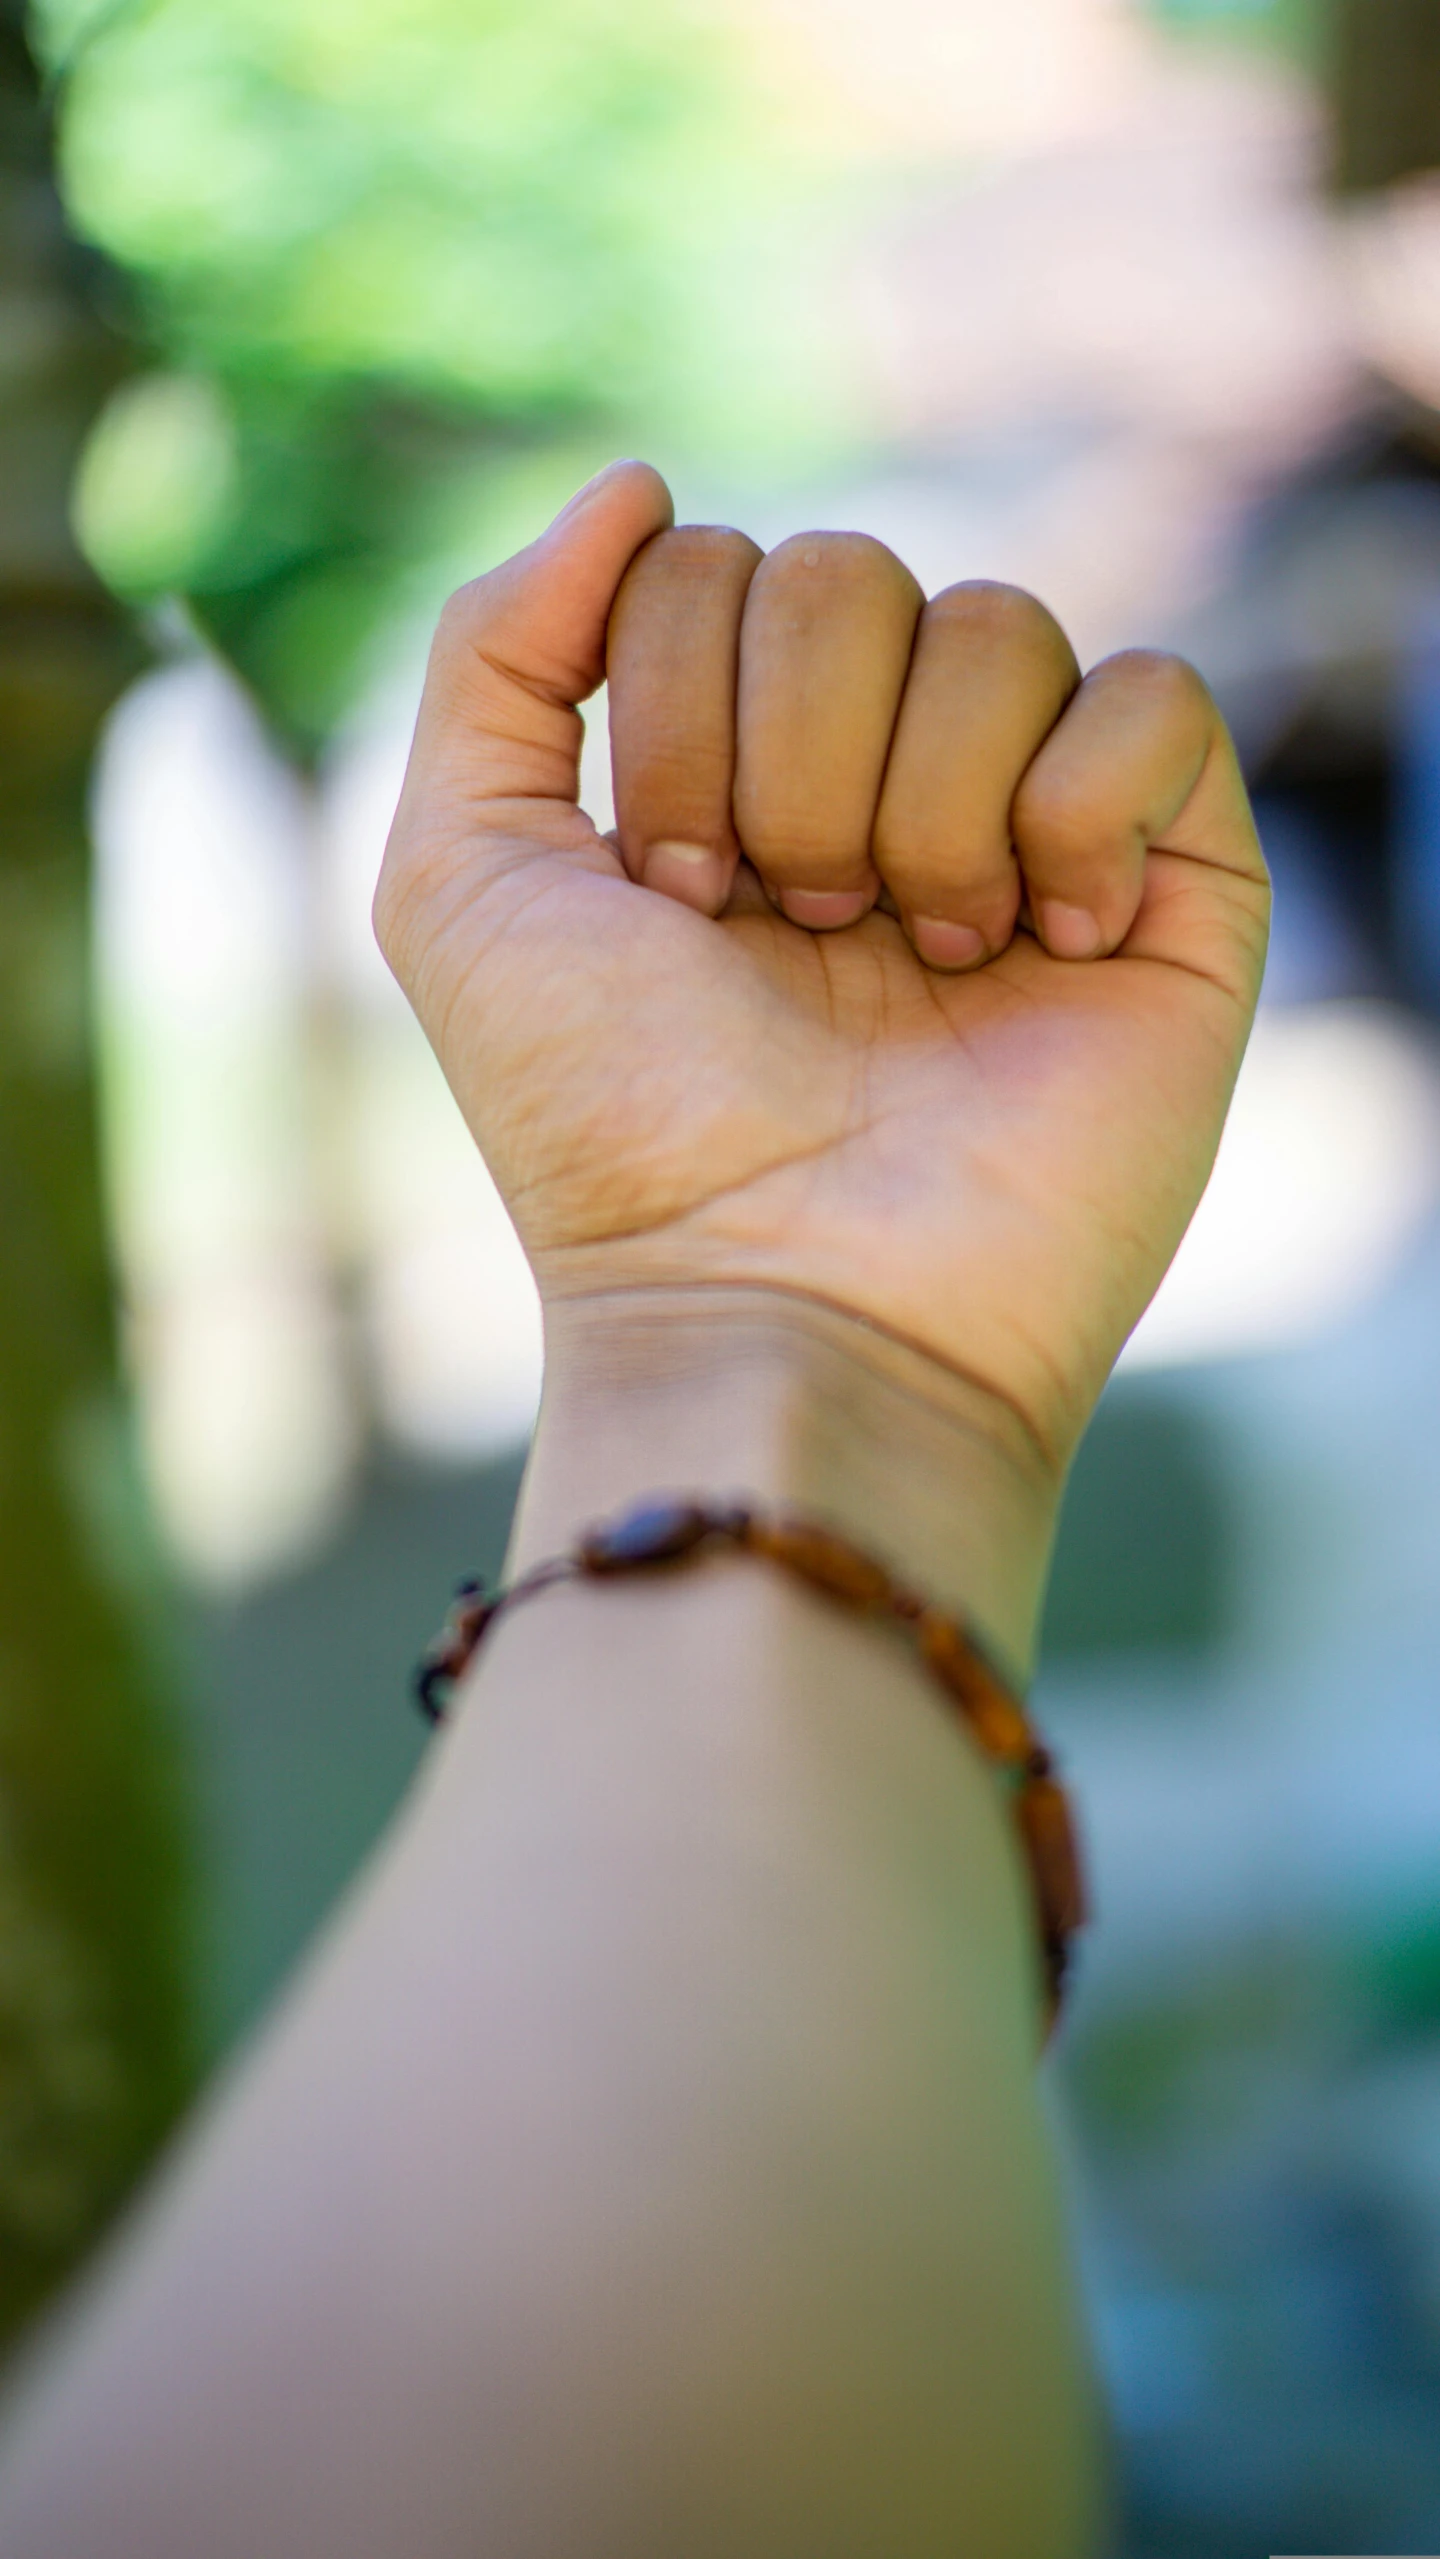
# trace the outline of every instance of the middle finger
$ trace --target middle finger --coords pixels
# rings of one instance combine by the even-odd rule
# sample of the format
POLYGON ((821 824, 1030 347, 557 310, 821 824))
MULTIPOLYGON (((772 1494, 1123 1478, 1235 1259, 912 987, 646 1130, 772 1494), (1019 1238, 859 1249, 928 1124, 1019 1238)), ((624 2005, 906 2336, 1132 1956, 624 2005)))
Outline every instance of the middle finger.
POLYGON ((880 885, 870 851, 874 816, 923 596, 909 570, 877 540, 854 533, 811 533, 784 542, 760 563, 748 588, 741 631, 734 817, 742 847, 791 920, 814 929, 851 923, 873 903, 880 885))

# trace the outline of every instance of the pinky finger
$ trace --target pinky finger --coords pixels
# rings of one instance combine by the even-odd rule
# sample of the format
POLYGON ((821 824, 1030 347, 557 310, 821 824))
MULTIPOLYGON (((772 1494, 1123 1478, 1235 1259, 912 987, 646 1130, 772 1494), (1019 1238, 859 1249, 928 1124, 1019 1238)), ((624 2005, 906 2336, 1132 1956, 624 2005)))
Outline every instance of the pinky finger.
MULTIPOLYGON (((1202 678, 1181 659, 1156 652, 1128 651, 1094 668, 1026 772, 1012 807, 1012 831, 1037 935, 1056 958, 1081 961, 1111 953, 1125 940, 1140 908, 1149 853, 1166 845, 1191 808, 1219 741, 1229 750, 1222 722, 1202 678)), ((1175 842, 1173 849, 1231 870, 1259 860, 1237 773, 1232 808, 1218 810, 1194 843, 1175 842)))

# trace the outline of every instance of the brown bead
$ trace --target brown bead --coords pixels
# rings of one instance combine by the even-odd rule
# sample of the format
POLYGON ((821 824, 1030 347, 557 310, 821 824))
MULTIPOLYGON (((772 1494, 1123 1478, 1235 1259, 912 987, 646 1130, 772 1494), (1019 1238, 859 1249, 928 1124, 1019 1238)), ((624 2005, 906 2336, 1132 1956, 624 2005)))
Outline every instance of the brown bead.
POLYGON ((508 1589, 488 1598, 477 1581, 461 1584, 443 1632, 426 1655, 415 1680, 419 1703, 437 1721, 490 1625, 507 1609, 577 1575, 611 1576, 681 1560, 702 1548, 731 1546, 761 1556, 844 1604, 911 1628, 917 1653, 945 1690, 981 1751, 1009 1773, 1015 1817, 1038 1908, 1048 2033, 1060 2006, 1070 1938, 1086 1919, 1086 1891, 1069 1805, 1042 1741, 964 1623, 931 1606, 838 1533, 813 1521, 759 1516, 741 1501, 703 1505, 692 1500, 663 1498, 638 1505, 618 1520, 589 1529, 570 1553, 537 1566, 508 1589))
POLYGON ((417 1669, 414 1685, 418 1702, 431 1721, 438 1722, 444 1719, 446 1699, 468 1668, 489 1624, 504 1604, 500 1597, 487 1599, 478 1583, 463 1584, 440 1634, 430 1646, 417 1669))
POLYGON ((500 1594, 489 1598, 478 1587, 472 1594, 460 1597, 453 1603, 448 1622, 449 1629, 462 1645, 472 1649, 481 1641, 492 1618, 501 1606, 500 1594))
POLYGON ((1075 1831, 1066 1793, 1052 1777, 1027 1781, 1016 1800, 1016 1819, 1034 1877, 1046 1937, 1063 1941, 1086 1922, 1086 1894, 1075 1831))
POLYGON ((963 1710, 982 1747, 993 1760, 1006 1766, 1027 1763, 1034 1749, 1034 1737, 1024 1712, 984 1664, 977 1661, 976 1674, 963 1699, 963 1710))
POLYGON ((968 1678, 971 1649, 962 1630, 953 1620, 938 1609, 925 1606, 915 1623, 915 1639, 923 1660, 959 1697, 968 1678))
POLYGON ((883 1568, 832 1531, 813 1523, 798 1520, 752 1521, 745 1544, 830 1596, 861 1609, 874 1610, 887 1606, 891 1589, 890 1577, 883 1568))
POLYGON ((603 1576, 677 1560, 701 1544, 711 1530, 710 1513, 698 1504, 680 1501, 661 1501, 642 1504, 615 1522, 593 1527, 580 1539, 576 1551, 577 1559, 585 1574, 603 1576))
POLYGON ((926 1608, 916 1625, 916 1637, 923 1659, 954 1697, 981 1748, 997 1763, 1008 1766, 1024 1764, 1034 1747, 1034 1736, 1022 1709, 1005 1689, 962 1627, 939 1611, 926 1608))

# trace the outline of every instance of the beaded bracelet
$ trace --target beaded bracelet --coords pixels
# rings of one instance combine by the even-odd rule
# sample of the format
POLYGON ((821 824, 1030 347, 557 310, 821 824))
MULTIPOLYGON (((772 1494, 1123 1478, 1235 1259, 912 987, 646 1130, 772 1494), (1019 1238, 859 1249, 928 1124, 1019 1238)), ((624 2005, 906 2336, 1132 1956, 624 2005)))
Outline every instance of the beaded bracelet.
POLYGON ((540 1564, 509 1586, 487 1597, 474 1579, 461 1583, 444 1628, 422 1660, 414 1679, 418 1702, 431 1721, 442 1721, 449 1694, 470 1663, 482 1639, 502 1615, 548 1588, 580 1580, 598 1580, 670 1566, 725 1548, 765 1558, 856 1613, 891 1621, 905 1633, 984 1756, 1006 1777, 1018 1839, 1029 1870, 1036 1905, 1043 1967, 1047 2036, 1058 2016, 1074 1938, 1087 1916, 1085 1887, 1070 1806, 1047 1748, 967 1626, 895 1581, 883 1566, 825 1525, 792 1516, 765 1516, 749 1505, 655 1499, 583 1534, 569 1553, 540 1564))

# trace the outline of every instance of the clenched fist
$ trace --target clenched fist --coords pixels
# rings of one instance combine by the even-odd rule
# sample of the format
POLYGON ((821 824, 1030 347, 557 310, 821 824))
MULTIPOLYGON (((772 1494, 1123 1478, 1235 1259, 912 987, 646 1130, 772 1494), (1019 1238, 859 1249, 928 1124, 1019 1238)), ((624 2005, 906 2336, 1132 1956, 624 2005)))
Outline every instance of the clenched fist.
POLYGON ((735 531, 672 527, 669 492, 648 466, 623 462, 599 476, 528 550, 451 598, 435 642, 411 760, 377 892, 377 928, 519 1228, 546 1301, 657 1285, 758 1284, 820 1300, 908 1339, 1018 1412, 1047 1461, 1063 1466, 1120 1346, 1159 1282, 1207 1179, 1255 1003, 1266 946, 1269 886, 1231 742, 1200 678, 1178 659, 1127 652, 1082 677, 1064 633, 1040 603, 1004 586, 959 583, 928 602, 902 563, 863 535, 802 534, 766 556, 735 531), (581 702, 609 675, 618 826, 602 837, 576 803, 581 702))

